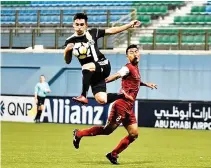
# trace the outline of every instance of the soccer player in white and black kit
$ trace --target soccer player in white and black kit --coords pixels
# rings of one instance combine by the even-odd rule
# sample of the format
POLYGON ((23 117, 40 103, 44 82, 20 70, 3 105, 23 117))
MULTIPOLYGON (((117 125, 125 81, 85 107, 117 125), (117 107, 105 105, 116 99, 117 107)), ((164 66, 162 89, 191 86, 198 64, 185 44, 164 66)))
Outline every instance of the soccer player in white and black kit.
POLYGON ((82 91, 81 96, 75 97, 72 99, 83 104, 88 104, 88 99, 86 98, 88 90, 90 85, 91 86, 93 94, 95 98, 98 103, 103 104, 110 103, 120 98, 123 96, 127 98, 128 94, 122 91, 123 94, 110 93, 106 94, 106 85, 105 80, 110 74, 111 68, 109 60, 105 58, 105 57, 99 50, 97 44, 97 40, 102 37, 106 35, 110 35, 114 34, 119 33, 132 27, 137 27, 141 24, 139 20, 134 20, 129 23, 122 26, 117 27, 113 27, 105 29, 100 29, 94 28, 87 30, 88 24, 88 18, 86 14, 82 13, 77 13, 74 17, 73 25, 75 32, 73 35, 66 39, 65 45, 66 47, 64 51, 64 55, 66 63, 68 64, 71 62, 72 56, 73 47, 78 43, 82 43, 88 45, 88 51, 86 57, 78 58, 80 63, 82 67, 83 81, 83 87, 82 91))

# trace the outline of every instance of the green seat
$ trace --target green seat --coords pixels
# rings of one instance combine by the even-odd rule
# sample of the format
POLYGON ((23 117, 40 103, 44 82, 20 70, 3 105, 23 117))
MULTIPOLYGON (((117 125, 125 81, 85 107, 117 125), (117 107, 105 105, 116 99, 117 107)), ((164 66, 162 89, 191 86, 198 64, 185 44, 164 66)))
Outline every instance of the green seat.
MULTIPOLYGON (((163 28, 165 29, 160 29, 156 30, 156 33, 159 34, 178 34, 178 30, 176 29, 167 29, 163 28)), ((169 26, 168 28, 170 28, 169 26)))
POLYGON ((188 23, 190 18, 187 16, 176 16, 178 17, 174 17, 174 20, 175 24, 187 24, 188 23))
POLYGON ((142 36, 141 38, 140 36, 139 43, 142 44, 152 44, 152 42, 153 38, 149 36, 142 36))
POLYGON ((170 40, 170 36, 166 35, 161 35, 163 36, 158 35, 157 37, 156 35, 156 44, 170 44, 171 43, 170 40))
POLYGON ((211 44, 211 34, 208 38, 208 44, 211 44))
POLYGON ((166 6, 161 6, 160 8, 158 7, 159 12, 162 14, 166 14, 168 11, 168 7, 166 6))
POLYGON ((202 16, 198 15, 200 16, 192 16, 195 17, 195 22, 199 24, 203 24, 207 21, 205 21, 205 16, 201 15, 202 16))
POLYGON ((151 17, 147 15, 141 15, 137 17, 138 20, 142 22, 142 24, 146 25, 151 23, 151 17))
POLYGON ((208 16, 205 16, 204 22, 205 20, 206 24, 211 24, 211 15, 206 15, 208 16))
POLYGON ((203 14, 205 12, 206 8, 205 6, 193 6, 191 10, 191 13, 196 14, 203 14))
POLYGON ((168 10, 167 6, 142 6, 138 8, 137 11, 138 13, 147 14, 166 14, 168 10))
POLYGON ((1 3, 2 5, 13 6, 18 6, 21 5, 19 6, 24 5, 28 5, 32 2, 30 1, 2 1, 1 3))
POLYGON ((182 36, 182 43, 185 44, 194 44, 194 36, 182 36))
POLYGON ((196 35, 195 37, 194 35, 194 42, 197 44, 204 44, 205 42, 205 36, 200 35, 196 35))
POLYGON ((143 6, 142 6, 138 8, 137 12, 140 13, 147 13, 148 8, 143 6))

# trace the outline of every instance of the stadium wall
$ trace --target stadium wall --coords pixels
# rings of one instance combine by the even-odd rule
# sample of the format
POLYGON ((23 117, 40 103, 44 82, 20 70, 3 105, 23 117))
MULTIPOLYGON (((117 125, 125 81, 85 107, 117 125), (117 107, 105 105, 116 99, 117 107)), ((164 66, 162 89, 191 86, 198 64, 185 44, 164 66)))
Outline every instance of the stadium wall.
MULTIPOLYGON (((158 90, 152 90, 142 87, 138 95, 138 99, 151 99, 174 100, 196 100, 211 101, 211 59, 210 55, 204 55, 200 54, 196 55, 180 54, 165 54, 155 53, 148 54, 142 54, 141 61, 139 66, 141 71, 142 80, 148 82, 153 82, 158 84, 158 90)), ((5 51, 1 53, 1 93, 5 94, 28 95, 33 95, 35 85, 38 81, 41 74, 45 74, 49 82, 52 92, 49 96, 75 96, 80 94, 82 85, 81 82, 81 70, 80 65, 74 57, 71 65, 66 65, 64 62, 62 51, 55 51, 50 53, 42 52, 30 52, 32 51, 25 52, 5 51)), ((106 52, 106 57, 111 61, 112 69, 112 73, 114 73, 120 69, 127 61, 123 53, 106 52)), ((120 80, 112 83, 108 84, 108 92, 118 92, 120 87, 120 80)), ((87 96, 92 97, 91 90, 87 96)))

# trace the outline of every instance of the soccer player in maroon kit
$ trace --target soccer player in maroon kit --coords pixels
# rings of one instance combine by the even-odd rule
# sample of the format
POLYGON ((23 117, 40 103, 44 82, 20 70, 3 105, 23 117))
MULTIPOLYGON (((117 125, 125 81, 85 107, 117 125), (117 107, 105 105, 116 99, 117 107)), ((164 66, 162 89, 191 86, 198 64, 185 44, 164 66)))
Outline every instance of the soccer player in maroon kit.
POLYGON ((129 97, 116 100, 113 105, 109 116, 107 122, 105 126, 94 126, 88 129, 80 130, 75 129, 73 132, 74 137, 73 139, 73 143, 76 149, 78 149, 81 138, 85 136, 108 135, 110 134, 122 123, 129 134, 121 140, 118 145, 114 148, 112 152, 108 153, 106 156, 109 161, 114 164, 118 164, 117 160, 118 154, 127 148, 129 144, 133 142, 138 136, 138 127, 136 119, 134 114, 133 109, 134 102, 138 93, 140 86, 144 86, 148 87, 152 89, 157 88, 157 85, 152 83, 145 83, 141 81, 140 73, 139 72, 138 65, 140 58, 140 53, 137 45, 130 45, 126 50, 127 57, 129 61, 129 63, 122 67, 117 73, 110 76, 106 78, 106 84, 119 78, 122 78, 122 91, 128 93, 129 97))

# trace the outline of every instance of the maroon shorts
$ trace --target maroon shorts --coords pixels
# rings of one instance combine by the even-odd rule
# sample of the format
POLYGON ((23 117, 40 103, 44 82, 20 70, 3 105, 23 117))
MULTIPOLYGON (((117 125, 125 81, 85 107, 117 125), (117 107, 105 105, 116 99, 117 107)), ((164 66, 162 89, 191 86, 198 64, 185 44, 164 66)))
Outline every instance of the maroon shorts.
POLYGON ((108 119, 108 122, 112 124, 115 124, 120 125, 121 123, 125 126, 131 125, 137 123, 137 121, 135 115, 133 111, 133 108, 130 109, 132 110, 126 110, 129 108, 126 108, 117 102, 120 102, 117 100, 113 105, 110 112, 108 119))

